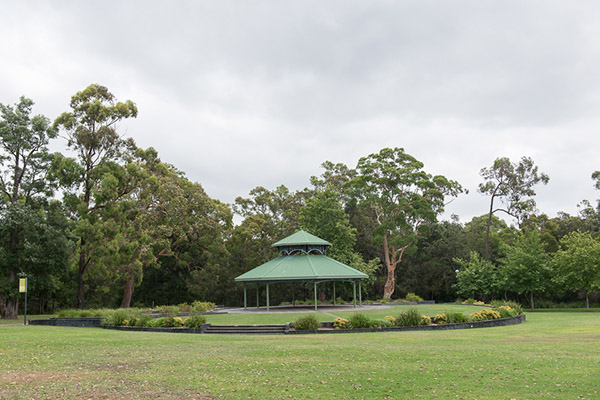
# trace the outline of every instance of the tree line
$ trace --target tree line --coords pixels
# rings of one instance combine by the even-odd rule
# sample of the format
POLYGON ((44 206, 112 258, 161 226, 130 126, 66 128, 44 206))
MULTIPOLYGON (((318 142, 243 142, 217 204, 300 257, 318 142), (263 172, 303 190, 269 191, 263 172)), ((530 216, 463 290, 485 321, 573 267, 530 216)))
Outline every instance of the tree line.
MULTIPOLYGON (((600 207, 583 200, 578 216, 561 213, 553 219, 535 209, 535 187, 550 180, 527 156, 516 162, 501 157, 479 172, 483 180, 477 191, 490 198, 490 210, 464 224, 455 216, 449 221, 437 221, 448 202, 467 191, 456 181, 426 172, 424 164, 400 148, 387 148, 359 159, 356 167, 325 161, 322 175, 310 177, 310 187, 292 192, 284 185, 271 189, 258 186, 229 205, 208 196, 199 183, 192 182, 174 166, 161 161, 155 148, 140 149, 132 139, 120 136, 117 126, 138 114, 134 101, 118 101, 106 87, 94 83, 71 97, 70 109, 53 120, 33 113, 33 100, 23 97, 14 105, 0 104, 0 305, 2 318, 16 318, 19 306, 18 277, 28 276, 30 312, 43 313, 60 308, 152 306, 204 300, 229 305, 240 305, 243 291, 233 278, 277 256, 271 244, 301 228, 334 244, 328 255, 369 275, 368 283, 363 285, 364 296, 371 299, 400 297, 410 292, 439 301, 452 301, 459 297, 526 299, 534 307, 534 298, 550 301, 590 300, 600 289, 600 207), (50 153, 49 141, 64 141, 65 153, 50 153), (516 223, 509 227, 497 214, 508 214, 516 223), (239 224, 232 223, 234 214, 242 218, 239 224)), ((289 293, 306 297, 310 289, 301 285, 285 285, 271 297, 276 301, 289 301, 289 293)), ((600 189, 600 172, 594 172, 592 178, 600 189)), ((324 286, 319 296, 324 300, 331 295, 324 286)), ((341 287, 337 294, 347 295, 341 287)))

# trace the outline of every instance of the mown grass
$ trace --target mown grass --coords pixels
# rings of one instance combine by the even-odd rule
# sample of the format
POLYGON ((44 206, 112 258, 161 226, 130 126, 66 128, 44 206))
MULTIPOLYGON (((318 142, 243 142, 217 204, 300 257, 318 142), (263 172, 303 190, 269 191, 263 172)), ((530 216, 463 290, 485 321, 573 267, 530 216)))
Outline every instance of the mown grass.
MULTIPOLYGON (((580 307, 582 308, 545 308, 535 309, 533 312, 596 312, 600 312, 600 307, 592 307, 588 310, 584 307, 580 307)), ((528 308, 527 312, 532 312, 532 311, 528 308)))
MULTIPOLYGON (((17 319, 0 319, 0 325, 23 325, 24 323, 24 319, 23 314, 19 315, 17 319)), ((27 321, 29 321, 33 319, 45 319, 53 317, 57 316, 56 315, 50 314, 39 314, 37 315, 28 315, 27 317, 27 321)))
POLYGON ((384 332, 352 334, 271 336, 201 335, 114 331, 90 328, 70 328, 14 325, 0 327, 0 356, 2 360, 0 379, 0 398, 18 399, 39 398, 156 398, 293 399, 400 398, 485 399, 509 398, 528 399, 599 398, 600 315, 573 313, 529 313, 526 323, 514 326, 455 331, 427 332, 384 332))

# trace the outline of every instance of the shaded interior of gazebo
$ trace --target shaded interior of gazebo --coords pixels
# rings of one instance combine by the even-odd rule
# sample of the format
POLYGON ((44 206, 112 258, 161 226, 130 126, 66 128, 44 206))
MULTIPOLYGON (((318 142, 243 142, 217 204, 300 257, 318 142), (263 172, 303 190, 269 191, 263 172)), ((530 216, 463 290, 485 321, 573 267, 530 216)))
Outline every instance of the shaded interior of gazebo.
POLYGON ((281 283, 313 283, 315 302, 315 310, 318 310, 317 285, 332 282, 333 286, 333 297, 335 306, 335 282, 351 282, 353 286, 353 303, 355 308, 357 304, 357 282, 358 284, 358 304, 362 305, 361 286, 361 279, 368 278, 366 274, 326 256, 326 250, 332 244, 305 231, 299 231, 272 245, 280 251, 278 257, 247 272, 235 278, 235 281, 244 283, 244 308, 248 308, 247 295, 247 284, 257 284, 257 307, 259 307, 258 289, 262 285, 266 285, 266 307, 269 312, 270 306, 269 289, 271 285, 281 283))

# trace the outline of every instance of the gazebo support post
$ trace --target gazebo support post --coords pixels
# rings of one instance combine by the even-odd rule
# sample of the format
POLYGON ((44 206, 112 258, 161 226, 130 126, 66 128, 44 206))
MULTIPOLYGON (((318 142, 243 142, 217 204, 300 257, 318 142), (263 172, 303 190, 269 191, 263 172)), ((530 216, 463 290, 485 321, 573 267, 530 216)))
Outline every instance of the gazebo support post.
POLYGON ((247 291, 246 282, 244 282, 244 308, 246 311, 247 307, 247 291))
POLYGON ((315 307, 315 311, 318 311, 318 307, 317 290, 317 283, 315 280, 314 285, 314 295, 315 307))
POLYGON ((356 308, 356 280, 353 280, 353 307, 356 308))
POLYGON ((256 307, 258 310, 259 306, 259 287, 260 287, 257 283, 256 296, 257 303, 256 307))
POLYGON ((269 312, 270 303, 269 294, 269 285, 267 282, 266 287, 266 302, 267 312, 269 312))
POLYGON ((335 281, 333 281, 333 304, 335 307, 336 303, 336 296, 335 285, 335 281))
POLYGON ((359 282, 359 306, 362 307, 362 291, 361 280, 357 281, 359 282))

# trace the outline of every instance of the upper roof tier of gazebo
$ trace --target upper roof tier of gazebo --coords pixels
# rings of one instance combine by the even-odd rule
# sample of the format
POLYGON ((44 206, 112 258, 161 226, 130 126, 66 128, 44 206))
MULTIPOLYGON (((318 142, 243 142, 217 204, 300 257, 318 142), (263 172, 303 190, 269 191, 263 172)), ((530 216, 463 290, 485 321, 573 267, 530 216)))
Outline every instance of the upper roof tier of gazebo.
POLYGON ((273 244, 272 247, 277 247, 280 255, 311 254, 318 254, 325 255, 327 247, 333 245, 327 241, 320 238, 305 231, 301 230, 273 244))

